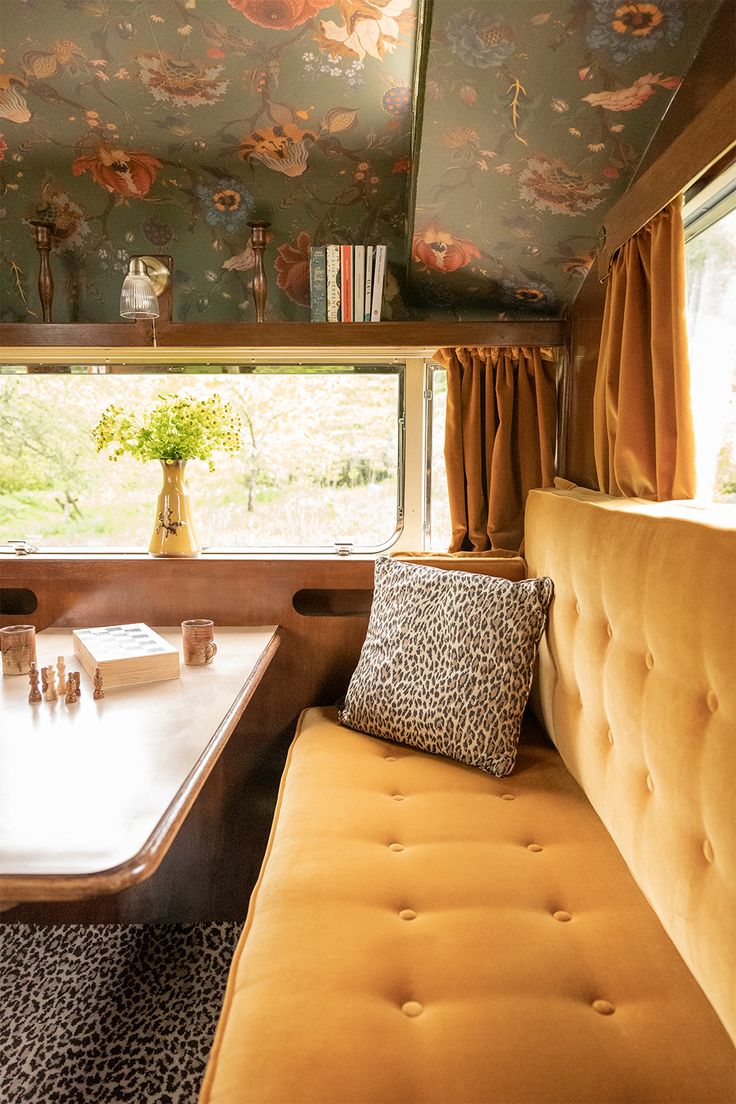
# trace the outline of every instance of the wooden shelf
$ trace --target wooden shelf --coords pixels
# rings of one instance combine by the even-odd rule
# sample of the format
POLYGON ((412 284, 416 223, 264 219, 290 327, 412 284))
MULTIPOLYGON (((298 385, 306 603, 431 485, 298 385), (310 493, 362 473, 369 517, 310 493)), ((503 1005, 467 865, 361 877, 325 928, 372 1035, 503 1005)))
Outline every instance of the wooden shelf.
MULTIPOLYGON (((430 355, 439 347, 503 345, 559 346, 567 341, 567 323, 563 320, 520 321, 331 323, 192 323, 160 322, 156 327, 158 360, 163 350, 177 351, 177 359, 184 360, 187 352, 202 356, 204 351, 231 350, 244 355, 265 350, 339 349, 388 350, 430 355)), ((118 360, 124 349, 153 351, 153 327, 150 322, 116 323, 106 324, 48 324, 10 323, 0 324, 0 345, 4 363, 23 363, 29 349, 35 350, 33 360, 40 362, 46 350, 48 363, 61 362, 60 349, 68 361, 74 350, 98 350, 101 360, 114 355, 118 360)))

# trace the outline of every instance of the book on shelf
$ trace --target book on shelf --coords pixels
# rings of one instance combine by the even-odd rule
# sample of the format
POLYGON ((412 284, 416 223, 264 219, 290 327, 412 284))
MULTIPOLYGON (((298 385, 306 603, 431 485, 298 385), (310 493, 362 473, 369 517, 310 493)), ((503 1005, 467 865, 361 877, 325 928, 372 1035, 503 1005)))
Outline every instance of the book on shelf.
POLYGON ((353 284, 353 321, 362 323, 364 312, 365 284, 365 261, 366 247, 362 245, 354 245, 353 250, 354 271, 353 284))
POLYGON ((311 321, 316 322, 322 322, 327 321, 327 288, 326 265, 326 250, 324 246, 310 248, 310 287, 311 321))
POLYGON ((161 681, 180 677, 179 650, 144 623, 134 623, 73 630, 73 642, 74 652, 89 678, 93 680, 96 667, 100 668, 104 689, 161 681))
POLYGON ((387 248, 385 244, 380 244, 375 247, 375 258, 373 276, 372 303, 371 312, 371 321, 375 322, 381 320, 382 303, 385 278, 386 256, 387 248))
POLYGON ((327 322, 339 322, 340 316, 340 247, 336 245, 326 245, 326 288, 327 322))
POLYGON ((365 291, 363 313, 363 322, 371 322, 372 298, 373 276, 373 268, 374 246, 369 244, 366 248, 365 269, 365 291))
POLYGON ((340 320, 344 322, 350 322, 354 319, 352 314, 353 286, 353 246, 348 244, 343 244, 339 246, 340 252, 340 301, 341 307, 340 320))

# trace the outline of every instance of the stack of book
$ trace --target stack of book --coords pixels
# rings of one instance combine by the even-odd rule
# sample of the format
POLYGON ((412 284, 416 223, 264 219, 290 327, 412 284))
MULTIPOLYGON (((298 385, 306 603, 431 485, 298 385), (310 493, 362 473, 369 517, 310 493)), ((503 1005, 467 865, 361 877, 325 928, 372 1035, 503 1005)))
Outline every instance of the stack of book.
POLYGON ((311 320, 315 322, 361 322, 380 321, 386 268, 386 245, 330 245, 310 248, 310 265, 311 320))

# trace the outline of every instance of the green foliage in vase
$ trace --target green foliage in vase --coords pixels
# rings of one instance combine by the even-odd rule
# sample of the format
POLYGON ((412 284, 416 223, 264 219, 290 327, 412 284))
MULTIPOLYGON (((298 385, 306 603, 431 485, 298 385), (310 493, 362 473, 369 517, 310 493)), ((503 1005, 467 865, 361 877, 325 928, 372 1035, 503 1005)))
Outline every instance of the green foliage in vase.
POLYGON ((157 459, 169 464, 194 459, 208 461, 210 470, 214 470, 213 454, 217 452, 236 454, 241 446, 241 419, 230 404, 215 394, 203 399, 188 395, 161 394, 156 404, 140 415, 113 404, 106 409, 92 432, 99 452, 111 448, 109 459, 114 461, 126 453, 141 461, 157 459))

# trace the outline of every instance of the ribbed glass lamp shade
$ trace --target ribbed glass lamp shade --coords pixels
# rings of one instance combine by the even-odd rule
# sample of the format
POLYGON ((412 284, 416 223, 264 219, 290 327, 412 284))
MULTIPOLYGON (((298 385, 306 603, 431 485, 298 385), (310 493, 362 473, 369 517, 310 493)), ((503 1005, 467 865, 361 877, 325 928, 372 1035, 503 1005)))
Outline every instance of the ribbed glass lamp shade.
POLYGON ((159 317, 159 305, 156 293, 149 277, 144 274, 129 273, 124 280, 121 293, 120 306, 120 314, 122 318, 142 319, 159 317))

